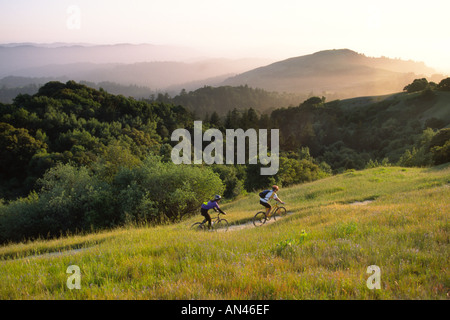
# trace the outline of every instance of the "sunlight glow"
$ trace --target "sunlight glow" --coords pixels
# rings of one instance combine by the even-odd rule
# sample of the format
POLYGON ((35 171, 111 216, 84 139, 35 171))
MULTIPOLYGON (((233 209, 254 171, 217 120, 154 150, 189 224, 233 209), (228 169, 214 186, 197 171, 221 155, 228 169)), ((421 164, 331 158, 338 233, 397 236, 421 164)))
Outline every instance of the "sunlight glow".
POLYGON ((421 1, 382 1, 372 2, 349 0, 338 1, 256 0, 231 0, 225 1, 185 0, 109 0, 87 1, 18 0, 14 1, 0 0, 0 43, 27 42, 49 43, 56 42, 107 44, 118 43, 146 43, 188 46, 216 56, 237 57, 262 57, 280 59, 312 53, 319 50, 338 48, 348 48, 372 56, 382 56, 423 61, 429 66, 450 72, 450 45, 446 14, 450 11, 450 2, 445 0, 430 0, 425 4, 421 1), (71 6, 79 9, 79 28, 68 28, 68 20, 73 18, 73 13, 67 11, 71 6))

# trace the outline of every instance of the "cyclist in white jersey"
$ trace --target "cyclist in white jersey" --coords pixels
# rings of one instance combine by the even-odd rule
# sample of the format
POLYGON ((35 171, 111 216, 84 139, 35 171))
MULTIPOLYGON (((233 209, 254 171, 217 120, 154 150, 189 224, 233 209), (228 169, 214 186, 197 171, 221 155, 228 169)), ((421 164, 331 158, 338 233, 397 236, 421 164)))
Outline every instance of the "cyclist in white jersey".
POLYGON ((271 190, 265 194, 264 198, 261 197, 260 200, 260 204, 264 206, 266 209, 266 215, 269 214, 270 211, 272 207, 271 206, 268 202, 272 199, 281 203, 284 204, 284 202, 278 197, 276 193, 279 189, 279 188, 277 185, 273 185, 271 190))

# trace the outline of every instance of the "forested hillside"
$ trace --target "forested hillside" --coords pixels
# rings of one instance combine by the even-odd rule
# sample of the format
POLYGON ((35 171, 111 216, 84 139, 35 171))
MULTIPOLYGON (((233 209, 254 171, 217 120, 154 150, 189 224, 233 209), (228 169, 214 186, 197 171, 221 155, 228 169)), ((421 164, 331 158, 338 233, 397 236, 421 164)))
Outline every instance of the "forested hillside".
POLYGON ((172 98, 168 95, 158 94, 153 100, 169 103, 177 105, 182 105, 190 110, 197 116, 201 118, 211 116, 215 114, 222 116, 235 109, 240 110, 253 109, 259 113, 269 113, 273 110, 281 107, 292 106, 297 106, 309 97, 306 95, 274 92, 270 92, 262 89, 252 88, 246 85, 233 87, 227 86, 214 87, 208 86, 192 91, 183 90, 177 95, 172 98))
POLYGON ((271 117, 272 126, 280 128, 281 136, 281 145, 283 150, 296 150, 302 146, 308 146, 312 156, 331 165, 334 170, 357 169, 363 168, 370 161, 398 163, 404 165, 410 165, 412 160, 416 165, 429 165, 433 163, 431 148, 435 146, 431 141, 435 135, 448 137, 448 128, 450 124, 450 92, 426 89, 418 92, 397 94, 379 97, 358 98, 340 101, 338 100, 327 103, 318 98, 311 98, 297 107, 279 109, 272 112, 271 117), (415 160, 408 159, 408 152, 413 152, 415 160))
MULTIPOLYGON (((152 221, 156 223, 176 220, 196 212, 200 204, 216 192, 230 199, 250 191, 259 190, 275 183, 286 186, 319 179, 333 173, 379 165, 400 164, 406 166, 426 166, 450 161, 450 104, 449 79, 437 84, 428 84, 413 90, 405 86, 406 92, 382 97, 372 97, 326 102, 325 98, 313 97, 294 107, 278 108, 269 113, 261 113, 252 108, 230 110, 223 117, 214 112, 204 119, 200 119, 183 105, 157 101, 147 102, 110 94, 102 89, 97 90, 72 81, 66 83, 50 82, 40 88, 36 95, 18 95, 10 105, 0 104, 0 200, 0 227, 3 241, 43 235, 54 235, 60 232, 117 226, 132 221, 152 221), (259 176, 260 164, 178 166, 172 163, 170 153, 176 142, 170 141, 171 133, 179 127, 193 131, 193 120, 203 120, 203 131, 212 127, 220 129, 280 129, 280 168, 275 176, 259 176)), ((235 90, 249 92, 249 88, 242 87, 235 90)))

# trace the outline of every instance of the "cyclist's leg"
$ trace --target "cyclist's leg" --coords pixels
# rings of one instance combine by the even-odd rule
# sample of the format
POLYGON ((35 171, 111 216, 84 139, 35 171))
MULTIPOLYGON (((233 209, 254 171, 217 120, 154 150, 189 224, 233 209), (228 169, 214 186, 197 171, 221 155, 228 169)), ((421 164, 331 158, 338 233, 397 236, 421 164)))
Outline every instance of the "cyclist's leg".
POLYGON ((264 202, 260 200, 260 204, 264 206, 266 209, 266 215, 268 215, 271 209, 272 208, 270 204, 266 202, 264 202))
POLYGON ((211 217, 208 212, 209 211, 205 209, 201 209, 201 215, 205 217, 205 221, 204 222, 208 221, 208 227, 211 228, 211 217))

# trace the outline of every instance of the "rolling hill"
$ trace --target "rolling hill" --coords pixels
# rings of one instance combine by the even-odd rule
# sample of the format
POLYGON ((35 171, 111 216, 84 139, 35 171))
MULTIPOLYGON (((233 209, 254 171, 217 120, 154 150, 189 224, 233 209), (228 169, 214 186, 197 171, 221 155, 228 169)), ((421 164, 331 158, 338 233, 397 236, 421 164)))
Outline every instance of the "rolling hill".
POLYGON ((10 45, 0 45, 0 78, 7 79, 12 76, 26 78, 30 78, 27 84, 38 84, 39 78, 52 78, 52 80, 63 81, 68 79, 98 83, 103 82, 111 82, 126 86, 130 85, 145 86, 149 90, 169 91, 174 94, 179 93, 182 88, 193 89, 207 85, 216 85, 233 75, 244 72, 268 63, 269 59, 256 59, 252 58, 232 59, 205 57, 200 53, 188 48, 142 44, 138 45, 128 44, 106 45, 66 44, 43 45, 39 44, 12 44, 10 45))
MULTIPOLYGON (((312 92, 317 95, 322 95, 339 99, 359 96, 378 95, 402 91, 404 86, 416 78, 432 75, 436 72, 423 63, 385 58, 371 58, 347 49, 321 51, 313 54, 287 59, 237 75, 226 80, 221 84, 231 86, 244 85, 273 91, 297 93, 308 93, 312 92)), ((435 74, 430 80, 438 82, 445 77, 435 74)))
POLYGON ((44 44, 26 43, 18 43, 14 44, 0 45, 0 76, 14 75, 19 69, 23 72, 27 69, 53 65, 67 65, 81 63, 104 64, 114 63, 123 64, 130 64, 147 61, 181 61, 195 58, 199 56, 199 53, 187 48, 182 47, 160 46, 149 44, 142 44, 138 45, 128 44, 104 45, 75 44, 69 43, 44 44))
POLYGON ((271 92, 292 93, 303 95, 324 95, 328 100, 373 95, 380 95, 402 91, 403 87, 417 78, 426 77, 431 81, 438 82, 445 77, 423 63, 383 57, 371 58, 348 49, 328 50, 275 62, 269 59, 256 59, 250 58, 230 59, 203 57, 195 51, 184 48, 149 45, 133 45, 129 44, 111 45, 61 44, 48 45, 28 44, 16 44, 14 45, 0 45, 0 75, 7 88, 12 88, 7 81, 11 76, 29 78, 27 85, 38 85, 39 78, 44 78, 61 81, 73 80, 94 83, 107 82, 125 86, 133 85, 148 88, 149 95, 154 92, 167 92, 171 95, 177 95, 183 88, 189 91, 208 86, 236 86, 247 85, 253 88, 264 89, 271 92))

